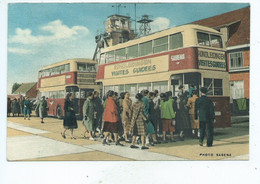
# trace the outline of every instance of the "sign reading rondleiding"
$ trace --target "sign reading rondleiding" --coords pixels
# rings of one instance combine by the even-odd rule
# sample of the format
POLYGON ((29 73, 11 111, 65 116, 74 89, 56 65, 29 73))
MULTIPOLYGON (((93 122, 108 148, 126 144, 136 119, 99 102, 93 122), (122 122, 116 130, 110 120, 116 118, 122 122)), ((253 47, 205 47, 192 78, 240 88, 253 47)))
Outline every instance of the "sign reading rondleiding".
POLYGON ((203 69, 207 69, 218 70, 226 71, 226 66, 225 53, 221 51, 216 51, 204 49, 199 48, 198 51, 199 68, 203 69))
POLYGON ((168 55, 164 55, 166 56, 159 56, 157 57, 144 59, 140 60, 132 61, 121 63, 111 65, 107 65, 105 68, 105 78, 114 78, 131 76, 138 75, 143 75, 148 74, 161 72, 168 71, 168 55))

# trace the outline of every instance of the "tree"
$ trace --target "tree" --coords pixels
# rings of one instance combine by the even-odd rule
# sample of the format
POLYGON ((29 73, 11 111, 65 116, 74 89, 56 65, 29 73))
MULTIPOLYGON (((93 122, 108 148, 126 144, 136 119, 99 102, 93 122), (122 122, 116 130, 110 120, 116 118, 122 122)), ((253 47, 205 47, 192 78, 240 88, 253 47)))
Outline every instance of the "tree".
POLYGON ((13 93, 22 85, 20 84, 16 82, 16 83, 13 84, 12 89, 12 93, 13 93))

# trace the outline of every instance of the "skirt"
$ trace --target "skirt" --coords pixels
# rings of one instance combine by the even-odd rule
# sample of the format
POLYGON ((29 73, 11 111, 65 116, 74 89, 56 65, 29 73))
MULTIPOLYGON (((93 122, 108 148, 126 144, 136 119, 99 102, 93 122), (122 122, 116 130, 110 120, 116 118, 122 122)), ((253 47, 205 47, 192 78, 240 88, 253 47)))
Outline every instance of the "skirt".
POLYGON ((78 128, 77 119, 76 121, 76 116, 72 115, 73 116, 66 116, 66 113, 63 121, 63 127, 66 129, 76 129, 78 128))
POLYGON ((89 131, 95 131, 94 124, 94 120, 87 117, 87 119, 83 120, 84 127, 85 126, 88 130, 89 131))
POLYGON ((195 114, 190 114, 191 128, 194 129, 199 129, 199 120, 195 120, 195 114))
POLYGON ((147 131, 147 124, 143 122, 144 123, 137 122, 139 123, 134 123, 134 124, 131 128, 131 133, 132 131, 133 136, 145 136, 147 131))
POLYGON ((106 122, 107 121, 104 122, 103 131, 105 132, 118 133, 120 130, 120 126, 119 122, 114 123, 106 122))
POLYGON ((172 119, 162 119, 162 128, 164 132, 169 132, 167 131, 171 132, 175 132, 175 128, 172 124, 173 119, 172 121, 172 119))

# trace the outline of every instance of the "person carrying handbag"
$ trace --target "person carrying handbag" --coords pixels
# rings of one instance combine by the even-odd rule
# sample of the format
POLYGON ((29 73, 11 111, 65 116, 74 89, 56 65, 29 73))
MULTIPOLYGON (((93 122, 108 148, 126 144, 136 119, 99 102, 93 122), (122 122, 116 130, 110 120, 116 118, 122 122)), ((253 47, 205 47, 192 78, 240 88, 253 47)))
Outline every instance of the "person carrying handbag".
POLYGON ((161 114, 163 130, 163 143, 167 143, 166 138, 166 132, 169 131, 170 133, 171 138, 171 142, 175 142, 173 135, 173 134, 175 131, 175 121, 172 120, 175 120, 175 113, 173 109, 173 105, 172 102, 167 99, 167 95, 165 93, 161 93, 160 95, 161 101, 161 114))

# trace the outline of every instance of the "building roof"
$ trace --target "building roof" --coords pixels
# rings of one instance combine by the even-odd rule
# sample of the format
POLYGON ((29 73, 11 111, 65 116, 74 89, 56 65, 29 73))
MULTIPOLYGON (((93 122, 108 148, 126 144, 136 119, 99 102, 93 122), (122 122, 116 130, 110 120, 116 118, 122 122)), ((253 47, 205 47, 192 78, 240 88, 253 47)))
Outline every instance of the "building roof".
POLYGON ((229 28, 229 34, 228 47, 232 46, 248 44, 250 43, 250 7, 245 7, 247 8, 244 8, 222 14, 204 19, 193 22, 195 24, 203 25, 206 26, 214 28, 218 28, 227 27, 229 28))
POLYGON ((34 82, 30 83, 22 83, 21 86, 12 94, 26 94, 33 86, 37 84, 37 82, 34 82))

